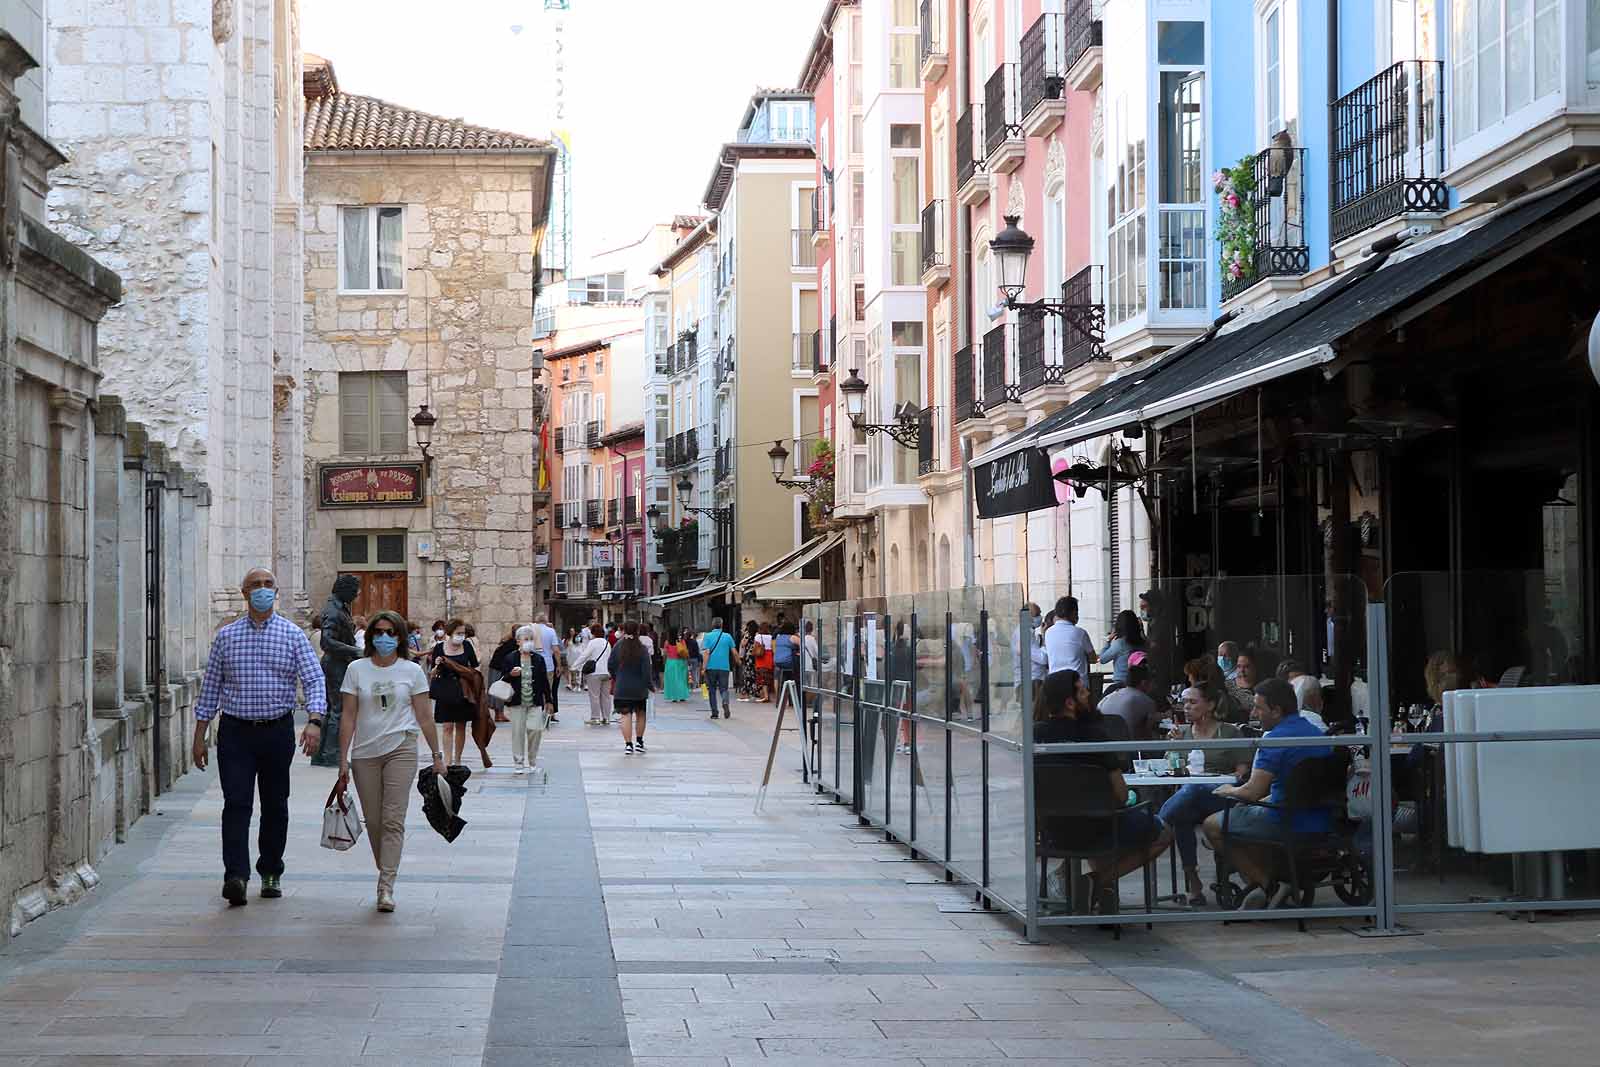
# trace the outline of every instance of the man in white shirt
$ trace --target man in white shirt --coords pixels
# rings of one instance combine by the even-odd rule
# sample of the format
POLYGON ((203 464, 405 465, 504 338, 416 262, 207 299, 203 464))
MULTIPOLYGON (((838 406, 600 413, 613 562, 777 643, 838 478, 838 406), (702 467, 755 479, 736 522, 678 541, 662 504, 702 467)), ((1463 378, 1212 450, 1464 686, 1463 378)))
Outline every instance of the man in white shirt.
POLYGON ((540 613, 535 616, 535 639, 545 664, 549 681, 549 709, 548 723, 557 722, 559 684, 556 666, 561 660, 564 652, 562 640, 554 628, 548 623, 546 614, 540 613))
POLYGON ((1089 635, 1077 624, 1079 609, 1077 598, 1065 595, 1057 601, 1054 612, 1055 622, 1046 630, 1044 640, 1048 674, 1064 670, 1073 670, 1087 683, 1089 663, 1098 657, 1089 635))

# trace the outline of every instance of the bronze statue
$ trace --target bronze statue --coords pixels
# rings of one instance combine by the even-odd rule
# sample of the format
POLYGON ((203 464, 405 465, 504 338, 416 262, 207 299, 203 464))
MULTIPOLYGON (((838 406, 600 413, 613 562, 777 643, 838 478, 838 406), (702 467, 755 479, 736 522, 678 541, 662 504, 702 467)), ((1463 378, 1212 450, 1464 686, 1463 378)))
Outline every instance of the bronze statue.
POLYGON ((347 574, 336 579, 321 614, 321 646, 324 654, 321 663, 325 679, 328 708, 320 749, 310 760, 314 766, 339 767, 339 722, 342 705, 341 687, 349 663, 365 655, 365 650, 355 645, 353 619, 350 608, 360 591, 360 578, 347 574))

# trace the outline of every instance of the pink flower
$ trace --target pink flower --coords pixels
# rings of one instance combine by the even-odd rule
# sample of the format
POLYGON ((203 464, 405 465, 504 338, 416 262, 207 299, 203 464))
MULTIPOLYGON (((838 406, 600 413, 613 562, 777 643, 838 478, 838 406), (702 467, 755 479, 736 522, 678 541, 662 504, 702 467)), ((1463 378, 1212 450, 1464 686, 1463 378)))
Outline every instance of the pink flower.
POLYGON ((1237 208, 1240 203, 1240 198, 1234 193, 1230 192, 1225 195, 1225 200, 1230 208, 1237 208))
POLYGON ((1219 187, 1227 180, 1223 170, 1219 169, 1213 173, 1212 178, 1213 185, 1219 187))

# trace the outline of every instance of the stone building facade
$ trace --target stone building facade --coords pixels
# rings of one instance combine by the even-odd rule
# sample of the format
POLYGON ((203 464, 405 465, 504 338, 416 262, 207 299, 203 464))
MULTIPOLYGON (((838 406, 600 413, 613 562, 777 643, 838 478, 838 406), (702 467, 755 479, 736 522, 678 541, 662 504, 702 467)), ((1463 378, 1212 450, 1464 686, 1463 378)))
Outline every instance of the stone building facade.
POLYGON ((137 3, 53 0, 47 5, 47 134, 72 160, 56 176, 49 203, 51 225, 123 276, 127 297, 101 323, 100 351, 105 390, 123 397, 128 411, 171 456, 214 486, 212 545, 206 582, 214 597, 213 623, 230 617, 241 573, 259 564, 273 567, 288 604, 304 604, 301 353, 300 115, 299 0, 141 0, 137 3))
POLYGON ((208 489, 126 415, 119 400, 102 392, 97 330, 108 308, 128 298, 116 273, 44 224, 49 173, 66 160, 41 134, 44 109, 35 57, 22 40, 43 43, 43 14, 33 7, 6 7, 0 20, 0 456, 0 942, 52 907, 75 900, 97 883, 94 865, 188 764, 188 737, 208 625, 203 574, 193 564, 207 553, 208 489))
POLYGON ((307 567, 311 587, 320 594, 343 572, 364 579, 357 614, 390 607, 425 625, 435 617, 460 616, 494 639, 534 612, 534 531, 548 494, 536 492, 536 426, 545 401, 536 377, 532 324, 550 196, 551 147, 546 142, 434 116, 342 90, 326 60, 305 56, 305 477, 309 503, 307 567), (424 471, 410 416, 425 404, 434 416, 431 470, 424 471))

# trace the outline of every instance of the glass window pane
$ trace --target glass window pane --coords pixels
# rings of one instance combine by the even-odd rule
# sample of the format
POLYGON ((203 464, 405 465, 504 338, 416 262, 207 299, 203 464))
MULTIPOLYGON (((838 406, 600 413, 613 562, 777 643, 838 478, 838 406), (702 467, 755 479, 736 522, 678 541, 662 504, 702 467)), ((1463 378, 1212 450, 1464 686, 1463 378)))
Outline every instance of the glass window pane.
POLYGON ((361 454, 372 450, 371 434, 372 410, 371 385, 369 376, 361 373, 346 373, 340 375, 340 387, 339 404, 341 441, 340 451, 347 454, 361 454))
POLYGON ((343 208, 340 215, 343 246, 341 260, 341 288, 353 290, 365 290, 370 288, 371 276, 369 260, 370 240, 368 226, 369 214, 366 208, 343 208))
POLYGON ((368 561, 368 548, 369 540, 367 534, 341 535, 340 539, 341 553, 341 563, 347 565, 365 565, 368 561))
POLYGON ((405 534, 379 534, 376 538, 376 562, 380 564, 405 564, 405 534))
POLYGON ((892 223, 900 225, 920 225, 919 196, 919 178, 920 156, 894 156, 893 161, 893 210, 892 223))
POLYGON ((1160 197, 1162 203, 1198 203, 1201 199, 1201 166, 1203 155, 1203 137, 1201 88, 1204 76, 1194 72, 1162 72, 1160 76, 1161 94, 1159 109, 1160 133, 1160 197))
POLYGON ((374 395, 377 407, 377 419, 379 438, 378 450, 384 452, 403 452, 407 450, 408 434, 410 427, 407 406, 407 377, 405 372, 389 372, 374 376, 376 380, 374 395))
POLYGON ((1201 65, 1205 63, 1204 46, 1204 22, 1180 22, 1160 21, 1158 25, 1157 38, 1158 63, 1164 65, 1201 65))
POLYGON ((891 148, 900 148, 913 149, 921 147, 920 129, 917 125, 901 124, 891 124, 890 129, 890 142, 891 148))
POLYGON ((905 89, 917 88, 920 83, 920 74, 918 66, 918 39, 915 34, 903 33, 894 33, 890 39, 890 84, 892 88, 905 89))
POLYGON ((377 210, 377 289, 398 290, 403 288, 403 242, 402 209, 398 207, 384 207, 377 210))
MULTIPOLYGON (((1534 62, 1535 66, 1534 97, 1540 98, 1558 89, 1561 65, 1559 30, 1560 14, 1558 4, 1550 0, 1542 0, 1536 19, 1534 31, 1534 62)), ((1587 34, 1592 43, 1600 33, 1596 21, 1600 14, 1595 3, 1591 2, 1587 34)), ((1591 46, 1588 76, 1590 82, 1596 81, 1595 54, 1591 46)))

